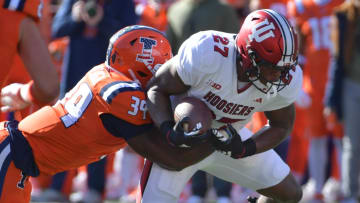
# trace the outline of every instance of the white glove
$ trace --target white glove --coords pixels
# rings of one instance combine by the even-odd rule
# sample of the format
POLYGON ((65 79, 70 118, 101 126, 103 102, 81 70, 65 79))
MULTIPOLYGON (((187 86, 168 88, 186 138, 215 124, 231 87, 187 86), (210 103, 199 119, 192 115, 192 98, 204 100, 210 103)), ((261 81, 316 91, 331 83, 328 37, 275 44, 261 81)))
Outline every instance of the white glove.
POLYGON ((32 103, 28 100, 26 95, 28 94, 30 86, 29 84, 28 84, 13 83, 1 89, 1 105, 2 103, 1 110, 3 112, 9 112, 23 109, 32 103))
POLYGON ((309 107, 310 107, 310 106, 312 102, 312 100, 310 96, 302 89, 301 89, 295 102, 296 105, 300 108, 305 109, 309 107))
POLYGON ((217 129, 213 129, 213 131, 212 131, 214 136, 215 136, 218 141, 225 143, 227 143, 231 141, 233 135, 230 133, 228 132, 232 132, 224 129, 218 130, 217 129))

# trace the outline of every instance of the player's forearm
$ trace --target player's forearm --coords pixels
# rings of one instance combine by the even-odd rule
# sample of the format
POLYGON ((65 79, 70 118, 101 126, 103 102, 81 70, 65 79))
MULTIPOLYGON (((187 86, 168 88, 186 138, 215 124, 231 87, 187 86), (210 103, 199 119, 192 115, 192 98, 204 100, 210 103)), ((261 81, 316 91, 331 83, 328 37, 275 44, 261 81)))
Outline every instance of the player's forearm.
POLYGON ((158 89, 155 85, 148 90, 147 94, 148 98, 147 99, 147 107, 152 119, 156 125, 156 126, 160 127, 161 123, 165 122, 163 121, 173 120, 173 119, 170 100, 168 95, 158 90, 158 89))
POLYGON ((24 63, 27 70, 34 82, 31 88, 32 96, 41 103, 48 103, 54 100, 58 96, 59 92, 59 77, 55 67, 51 60, 51 58, 46 45, 36 25, 33 21, 29 19, 25 19, 21 25, 21 32, 19 48, 19 54, 21 58, 24 63))
POLYGON ((256 153, 260 153, 274 148, 278 145, 289 135, 291 130, 286 128, 274 127, 266 126, 260 130, 256 133, 254 134, 253 138, 256 144, 256 153))
POLYGON ((162 167, 171 170, 179 171, 193 164, 198 162, 206 157, 212 153, 214 149, 210 143, 204 144, 200 147, 192 148, 177 148, 169 145, 166 140, 165 137, 160 134, 159 129, 154 127, 147 131, 142 135, 135 136, 127 140, 127 142, 129 145, 135 152, 149 160, 156 163, 162 167))
POLYGON ((215 150, 210 143, 205 144, 192 148, 176 148, 172 147, 165 143, 160 144, 156 143, 155 147, 159 151, 148 154, 148 159, 156 163, 165 169, 179 171, 185 168, 197 163, 205 158, 211 154, 215 150))

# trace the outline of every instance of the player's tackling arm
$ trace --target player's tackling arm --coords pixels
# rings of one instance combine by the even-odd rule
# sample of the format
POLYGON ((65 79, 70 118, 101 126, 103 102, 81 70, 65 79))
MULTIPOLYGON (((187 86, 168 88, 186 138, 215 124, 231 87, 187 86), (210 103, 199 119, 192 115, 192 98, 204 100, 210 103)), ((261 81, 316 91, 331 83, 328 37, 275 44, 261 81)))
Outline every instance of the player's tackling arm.
POLYGON ((52 101, 58 96, 59 92, 59 78, 56 69, 51 60, 51 58, 46 45, 35 23, 31 19, 27 18, 22 22, 21 27, 20 40, 19 49, 19 53, 31 77, 34 81, 32 92, 34 97, 38 100, 43 103, 47 103, 52 101))
POLYGON ((187 91, 190 87, 185 85, 178 75, 176 68, 176 64, 175 64, 177 60, 174 57, 168 61, 163 65, 159 69, 156 73, 154 77, 149 81, 148 85, 147 98, 147 106, 150 114, 155 124, 159 127, 164 121, 173 120, 172 113, 169 96, 173 94, 178 94, 187 91))
POLYGON ((253 138, 256 144, 256 149, 257 149, 256 153, 260 153, 272 149, 282 142, 291 132, 293 128, 295 117, 295 108, 294 104, 290 104, 289 106, 276 110, 264 112, 266 116, 269 120, 269 126, 266 126, 254 134, 253 138))
POLYGON ((140 135, 134 137, 127 140, 127 142, 132 149, 139 154, 144 157, 151 161, 155 162, 164 168, 171 170, 175 170, 179 171, 186 167, 187 167, 200 161, 212 153, 215 149, 209 144, 203 144, 194 148, 177 148, 170 146, 161 134, 157 128, 153 127, 153 128, 140 135))
POLYGON ((42 106, 51 102, 59 95, 59 78, 50 56, 48 50, 35 22, 31 18, 26 18, 21 22, 18 47, 18 52, 26 68, 32 79, 33 80, 26 84, 13 83, 1 89, 1 112, 7 112, 20 110, 26 107, 32 103, 42 106))

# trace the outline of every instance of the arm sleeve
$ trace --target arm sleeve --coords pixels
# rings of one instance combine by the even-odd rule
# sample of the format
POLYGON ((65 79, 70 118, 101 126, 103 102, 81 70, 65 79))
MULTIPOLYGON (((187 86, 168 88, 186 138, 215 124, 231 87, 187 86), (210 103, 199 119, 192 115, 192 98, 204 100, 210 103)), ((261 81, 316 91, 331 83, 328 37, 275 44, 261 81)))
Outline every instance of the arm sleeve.
POLYGON ((101 113, 100 118, 106 130, 114 136, 123 138, 126 140, 142 134, 149 130, 153 127, 153 124, 151 123, 139 125, 135 125, 117 117, 111 114, 102 114, 101 113))

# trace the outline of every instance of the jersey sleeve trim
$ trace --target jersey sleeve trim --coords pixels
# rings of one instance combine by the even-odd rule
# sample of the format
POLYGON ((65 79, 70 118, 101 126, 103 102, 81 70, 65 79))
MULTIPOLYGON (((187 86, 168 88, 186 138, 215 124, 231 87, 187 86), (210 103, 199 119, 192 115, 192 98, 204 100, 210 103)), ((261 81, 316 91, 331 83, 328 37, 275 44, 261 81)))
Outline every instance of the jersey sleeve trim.
POLYGON ((119 93, 123 92, 130 91, 142 91, 142 89, 139 84, 135 82, 121 81, 117 81, 108 84, 103 87, 100 92, 100 96, 109 104, 111 104, 114 97, 115 98, 119 93))
POLYGON ((22 11, 24 7, 25 3, 25 0, 5 0, 3 6, 3 8, 6 8, 10 10, 17 11, 22 11))

